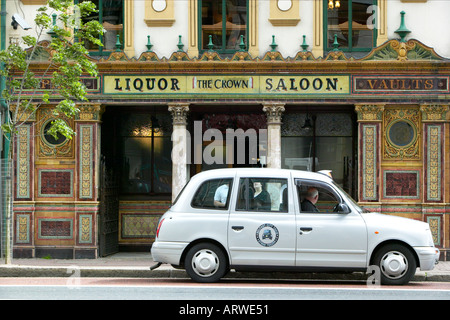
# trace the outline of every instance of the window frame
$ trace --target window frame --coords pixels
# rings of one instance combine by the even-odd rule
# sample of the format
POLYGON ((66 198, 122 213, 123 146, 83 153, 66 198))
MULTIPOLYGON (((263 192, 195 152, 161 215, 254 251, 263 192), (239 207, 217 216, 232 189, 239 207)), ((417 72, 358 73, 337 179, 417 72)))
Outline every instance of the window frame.
MULTIPOLYGON (((237 194, 235 208, 235 213, 252 213, 259 214, 257 213, 270 214, 285 214, 289 213, 289 178, 285 177, 265 177, 255 176, 247 177, 243 176, 238 178, 239 180, 237 184, 237 194), (287 187, 286 186, 287 192, 286 199, 288 202, 284 209, 274 210, 268 209, 270 210, 257 210, 257 208, 253 209, 250 208, 249 193, 250 180, 258 180, 256 181, 266 180, 265 184, 272 181, 270 180, 277 180, 281 182, 285 182, 287 187), (238 207, 240 198, 240 194, 242 186, 245 186, 247 190, 246 192, 247 198, 245 202, 245 208, 238 207), (243 179, 243 185, 241 183, 243 179)), ((282 195, 279 199, 281 200, 282 195)))
MULTIPOLYGON (((373 48, 377 47, 378 28, 376 26, 379 18, 379 14, 376 10, 372 13, 376 15, 374 22, 375 26, 372 31, 372 46, 364 48, 353 48, 352 29, 352 23, 349 23, 349 27, 348 31, 349 35, 349 47, 347 48, 339 46, 338 50, 349 53, 356 52, 370 52, 373 48)), ((328 1, 323 1, 323 41, 324 51, 328 53, 329 52, 333 51, 334 47, 328 47, 328 1)), ((352 21, 353 13, 353 0, 348 0, 348 22, 352 21)), ((378 0, 372 0, 372 6, 378 6, 378 0)))
MULTIPOLYGON (((194 193, 190 202, 190 204, 191 208, 195 209, 206 210, 213 210, 228 211, 231 201, 230 202, 233 186, 234 180, 235 179, 231 177, 228 177, 224 178, 213 178, 205 180, 197 187, 194 193), (223 185, 227 184, 228 182, 229 187, 225 206, 221 207, 222 206, 200 206, 194 205, 194 201, 197 195, 201 189, 205 184, 213 182, 214 181, 219 181, 219 186, 215 191, 216 192, 219 187, 223 185)), ((214 202, 214 197, 213 200, 214 202)))
POLYGON ((343 214, 339 212, 322 211, 311 213, 313 212, 305 212, 301 210, 301 203, 303 199, 300 194, 301 188, 305 186, 319 188, 328 191, 336 198, 336 205, 344 204, 348 207, 348 205, 340 193, 337 191, 335 186, 319 180, 314 180, 302 178, 294 178, 294 185, 296 189, 297 198, 298 204, 298 212, 301 214, 319 214, 323 215, 323 214, 327 215, 332 214, 343 214))
MULTIPOLYGON (((110 56, 115 50, 116 49, 108 50, 104 50, 104 36, 100 35, 99 39, 103 45, 98 48, 98 50, 90 50, 88 49, 90 57, 91 56, 107 57, 110 56)), ((124 50, 125 24, 125 13, 124 15, 125 7, 125 1, 127 0, 122 0, 122 19, 123 23, 122 32, 121 30, 122 35, 121 37, 123 41, 122 41, 120 50, 124 50)), ((97 0, 99 1, 98 8, 98 17, 99 17, 98 21, 102 26, 103 24, 103 1, 105 0, 97 0)), ((85 0, 75 0, 74 4, 77 4, 84 1, 85 0)))
MULTIPOLYGON (((233 54, 239 51, 239 49, 226 49, 226 32, 223 31, 226 30, 226 19, 224 19, 226 16, 226 0, 221 0, 222 4, 222 49, 212 49, 220 54, 233 54)), ((198 43, 198 49, 200 55, 209 50, 203 48, 202 25, 202 14, 203 0, 198 0, 198 43)), ((246 5, 247 9, 246 16, 246 36, 244 37, 245 51, 249 50, 248 40, 249 36, 249 0, 246 0, 246 5)))

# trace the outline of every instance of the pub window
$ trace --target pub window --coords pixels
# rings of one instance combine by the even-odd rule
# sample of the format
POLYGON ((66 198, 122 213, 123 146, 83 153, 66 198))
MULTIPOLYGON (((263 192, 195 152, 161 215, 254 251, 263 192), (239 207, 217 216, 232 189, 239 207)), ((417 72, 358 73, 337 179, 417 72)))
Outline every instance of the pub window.
POLYGON ((201 0, 199 3, 199 51, 202 52, 209 49, 208 44, 212 44, 212 49, 222 54, 233 53, 240 49, 240 39, 242 34, 245 47, 247 51, 247 38, 248 30, 247 26, 248 8, 248 0, 201 0))
POLYGON ((329 0, 324 2, 324 13, 325 51, 329 52, 334 49, 333 44, 335 40, 335 34, 337 37, 338 49, 346 52, 350 52, 358 54, 358 52, 369 52, 372 48, 376 46, 376 37, 377 33, 375 17, 377 0, 329 0))
POLYGON ((98 20, 104 29, 104 33, 100 39, 102 42, 103 46, 98 46, 90 42, 85 43, 86 48, 89 50, 91 55, 97 55, 104 56, 109 54, 117 49, 116 45, 117 41, 117 35, 119 35, 120 49, 122 49, 124 41, 123 18, 123 0, 91 0, 96 6, 98 12, 93 12, 90 16, 83 18, 83 22, 85 23, 91 20, 98 20))
POLYGON ((153 114, 143 113, 122 113, 119 118, 120 124, 120 131, 121 168, 120 187, 122 194, 146 195, 159 194, 171 194, 172 170, 172 163, 171 159, 172 143, 171 139, 172 127, 172 123, 170 115, 157 113, 153 114))
POLYGON ((322 170, 331 170, 333 179, 338 184, 347 192, 353 196, 356 190, 355 161, 353 155, 354 127, 354 120, 351 113, 320 113, 316 114, 306 113, 290 113, 283 118, 283 123, 281 129, 281 144, 282 168, 316 172, 322 170))

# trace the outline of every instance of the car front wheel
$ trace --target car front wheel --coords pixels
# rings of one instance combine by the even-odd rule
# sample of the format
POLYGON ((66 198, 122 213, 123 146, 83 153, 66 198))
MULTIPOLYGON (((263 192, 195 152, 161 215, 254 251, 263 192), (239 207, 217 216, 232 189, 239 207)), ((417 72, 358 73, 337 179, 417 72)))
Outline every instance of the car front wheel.
POLYGON ((185 260, 185 269, 188 274, 194 281, 206 283, 207 282, 216 282, 226 274, 228 270, 228 266, 226 257, 222 250, 217 245, 210 243, 201 243, 193 246, 187 253, 185 260))
POLYGON ((388 285, 403 285, 408 283, 414 275, 417 267, 416 260, 411 250, 404 246, 399 244, 391 244, 383 247, 376 252, 374 259, 374 264, 380 268, 381 284, 388 285))

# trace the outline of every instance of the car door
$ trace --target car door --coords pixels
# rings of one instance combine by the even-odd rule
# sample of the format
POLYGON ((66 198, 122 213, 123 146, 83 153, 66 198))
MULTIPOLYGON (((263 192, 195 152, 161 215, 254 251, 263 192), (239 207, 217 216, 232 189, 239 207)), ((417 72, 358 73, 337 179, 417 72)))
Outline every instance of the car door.
POLYGON ((296 229, 294 209, 292 205, 292 196, 289 191, 289 183, 293 187, 287 176, 283 178, 241 177, 235 198, 236 202, 230 213, 228 231, 228 246, 231 259, 231 265, 264 266, 295 266, 295 261, 296 229))
POLYGON ((359 213, 351 211, 351 207, 347 206, 344 199, 337 190, 328 183, 310 180, 295 179, 295 183, 297 190, 296 194, 298 203, 296 215, 297 233, 296 266, 307 267, 365 268, 367 257, 367 229, 363 219, 359 213), (318 201, 315 205, 319 212, 315 212, 303 203, 308 196, 308 192, 312 189, 318 190, 318 201))

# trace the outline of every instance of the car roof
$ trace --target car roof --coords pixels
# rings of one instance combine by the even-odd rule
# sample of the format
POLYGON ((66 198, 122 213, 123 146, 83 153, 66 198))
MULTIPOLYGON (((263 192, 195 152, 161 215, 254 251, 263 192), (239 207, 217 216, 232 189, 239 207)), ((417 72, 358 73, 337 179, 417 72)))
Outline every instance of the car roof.
POLYGON ((264 177, 280 175, 284 176, 291 175, 295 178, 314 179, 325 181, 333 180, 324 172, 315 172, 287 169, 265 168, 222 168, 220 169, 213 169, 201 172, 196 174, 191 178, 200 179, 211 179, 218 178, 233 177, 236 175, 243 176, 247 175, 252 176, 259 176, 264 177))

